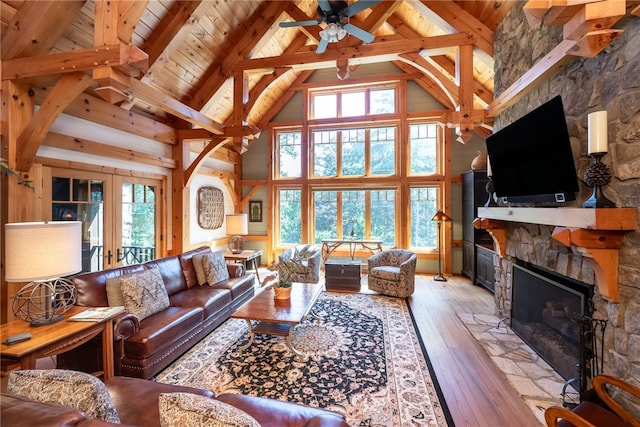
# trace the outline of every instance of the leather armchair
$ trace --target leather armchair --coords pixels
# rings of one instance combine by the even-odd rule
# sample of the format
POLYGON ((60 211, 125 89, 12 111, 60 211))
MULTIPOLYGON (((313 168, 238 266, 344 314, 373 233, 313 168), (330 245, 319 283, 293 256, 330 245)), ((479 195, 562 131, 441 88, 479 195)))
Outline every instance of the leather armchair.
POLYGON ((320 279, 321 249, 317 246, 313 245, 303 244, 288 249, 279 255, 279 262, 286 262, 292 260, 296 260, 300 263, 294 269, 291 278, 294 282, 313 283, 318 283, 320 279))
POLYGON ((413 294, 415 287, 415 274, 417 259, 415 252, 403 249, 390 249, 378 253, 372 256, 368 259, 368 285, 369 289, 385 295, 405 298, 413 294))
POLYGON ((606 375, 597 375, 592 381, 594 389, 597 395, 607 406, 610 410, 589 401, 583 401, 572 410, 563 407, 555 406, 547 408, 545 412, 545 420, 548 427, 640 427, 640 421, 612 397, 610 393, 616 389, 621 390, 636 398, 640 398, 640 388, 616 378, 606 375))

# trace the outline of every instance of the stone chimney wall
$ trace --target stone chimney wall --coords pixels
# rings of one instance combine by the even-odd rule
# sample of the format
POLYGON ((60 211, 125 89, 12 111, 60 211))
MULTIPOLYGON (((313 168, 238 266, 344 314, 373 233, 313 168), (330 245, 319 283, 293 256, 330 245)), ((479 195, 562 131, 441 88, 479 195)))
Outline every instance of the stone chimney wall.
MULTIPOLYGON (((573 154, 580 183, 580 190, 576 201, 567 206, 579 207, 593 192, 582 180, 586 168, 592 161, 587 155, 587 115, 593 111, 608 110, 609 153, 602 159, 614 175, 611 183, 604 188, 605 195, 619 207, 640 207, 640 18, 628 15, 614 27, 625 32, 594 58, 577 57, 538 85, 515 104, 496 118, 494 130, 498 130, 560 93, 563 99, 573 154)), ((605 338, 605 372, 640 386, 640 231, 636 230, 625 234, 623 247, 619 252, 620 303, 612 303, 605 300, 596 292, 594 299, 597 316, 608 320, 605 338)), ((567 248, 553 241, 550 236, 554 227, 512 223, 507 230, 508 241, 505 259, 495 257, 496 277, 496 312, 502 317, 509 317, 511 307, 511 262, 515 257, 590 284, 594 284, 594 275, 588 262, 573 248, 567 248)), ((495 33, 495 96, 497 97, 562 40, 562 27, 529 27, 520 3, 513 7, 495 33)))

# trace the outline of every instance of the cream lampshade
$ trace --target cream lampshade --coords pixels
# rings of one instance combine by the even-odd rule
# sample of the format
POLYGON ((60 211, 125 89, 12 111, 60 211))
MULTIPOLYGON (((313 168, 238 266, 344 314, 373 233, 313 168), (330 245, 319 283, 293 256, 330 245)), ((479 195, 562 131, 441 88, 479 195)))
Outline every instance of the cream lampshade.
POLYGON ((226 229, 227 235, 231 235, 233 236, 229 241, 227 245, 228 249, 233 253, 239 253, 243 250, 244 244, 244 239, 240 236, 248 234, 248 215, 245 213, 239 213, 237 214, 232 214, 226 215, 226 229))
POLYGON ((75 288, 71 282, 61 277, 73 274, 82 270, 82 258, 81 221, 57 221, 55 222, 39 222, 9 223, 5 224, 5 280, 9 282, 19 282, 32 281, 19 291, 13 302, 13 314, 21 320, 30 321, 33 326, 55 323, 63 318, 63 314, 71 308, 75 302, 75 288))

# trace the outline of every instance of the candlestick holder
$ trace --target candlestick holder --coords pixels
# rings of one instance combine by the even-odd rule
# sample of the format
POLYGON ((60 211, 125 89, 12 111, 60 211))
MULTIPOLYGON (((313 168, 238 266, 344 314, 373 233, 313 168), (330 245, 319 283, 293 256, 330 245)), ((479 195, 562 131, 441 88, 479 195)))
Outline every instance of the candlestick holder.
POLYGON ((610 183, 611 179, 611 174, 607 166, 601 162, 601 159, 607 152, 590 153, 590 155, 593 159, 592 164, 585 170, 584 181, 591 187, 593 187, 593 192, 590 198, 585 201, 582 206, 584 208, 608 208, 615 207, 615 203, 603 195, 602 187, 610 183))
POLYGON ((499 206, 496 200, 495 191, 495 186, 492 180, 491 176, 489 176, 485 188, 488 194, 488 199, 484 205, 484 207, 495 207, 499 206))

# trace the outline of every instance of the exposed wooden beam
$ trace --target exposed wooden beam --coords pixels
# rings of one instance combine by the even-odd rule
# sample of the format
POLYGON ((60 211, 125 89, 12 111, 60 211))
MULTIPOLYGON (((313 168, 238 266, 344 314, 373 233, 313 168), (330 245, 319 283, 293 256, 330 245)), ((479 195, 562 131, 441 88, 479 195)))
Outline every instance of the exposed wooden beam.
POLYGON ((531 89, 536 86, 539 81, 547 77, 564 65, 573 60, 573 57, 567 54, 576 46, 576 41, 567 40, 562 41, 546 55, 504 91, 490 104, 488 114, 489 116, 494 117, 500 114, 509 107, 514 104, 531 89))
POLYGON ((133 34, 137 24, 138 24, 150 0, 120 0, 118 3, 118 20, 117 35, 119 40, 126 43, 131 43, 133 34))
POLYGON ((58 1, 52 0, 50 1, 26 1, 21 4, 13 18, 3 30, 1 45, 2 60, 43 54, 47 53, 64 33, 77 14, 83 7, 85 0, 58 1))
POLYGON ((442 105, 450 106, 454 109, 459 105, 458 88, 457 84, 442 73, 418 53, 411 53, 400 55, 400 60, 405 62, 422 72, 426 76, 432 79, 437 87, 439 87, 443 94, 447 97, 447 102, 442 105))
MULTIPOLYGON (((442 69, 441 73, 453 80, 453 76, 455 75, 455 63, 445 56, 432 56, 430 57, 424 57, 425 61, 437 68, 442 69)), ((481 103, 487 106, 494 100, 493 91, 486 87, 474 78, 474 95, 479 101, 481 103)))
POLYGON ((43 144, 47 146, 111 158, 166 168, 172 169, 176 167, 176 161, 170 158, 145 153, 129 148, 124 148, 61 134, 49 131, 43 144))
MULTIPOLYGON (((177 141, 174 128, 165 124, 158 120, 154 120, 110 104, 96 97, 83 93, 64 110, 64 113, 105 126, 153 140, 162 143, 175 145, 177 141)), ((49 91, 37 86, 30 87, 34 94, 34 101, 39 104, 42 104, 49 91)))
MULTIPOLYGON (((425 76, 424 71, 420 77, 415 79, 416 84, 417 84, 445 107, 453 110, 455 107, 449 96, 433 78, 425 76)), ((412 73, 417 69, 415 68, 413 62, 406 62, 399 60, 394 62, 395 65, 406 73, 412 73)))
POLYGON ((89 76, 83 73, 65 75, 61 78, 45 99, 28 124, 18 137, 16 159, 16 169, 20 171, 28 171, 33 164, 35 156, 47 133, 50 127, 57 118, 71 102, 87 88, 91 82, 89 76))
POLYGON ((80 49, 72 51, 18 58, 2 61, 2 79, 21 79, 41 76, 74 73, 81 71, 91 70, 106 66, 130 66, 143 72, 146 70, 147 60, 147 53, 134 46, 121 43, 114 45, 103 46, 86 49, 80 49))
POLYGON ((423 0, 422 3, 459 32, 473 35, 476 39, 476 46, 491 56, 493 56, 493 44, 494 34, 492 30, 461 7, 452 0, 436 0, 423 0))
POLYGON ((154 30, 145 41, 141 47, 143 51, 147 52, 149 56, 149 69, 147 77, 152 77, 156 70, 163 65, 166 61, 158 61, 162 58, 169 58, 178 47, 179 43, 183 40, 191 29, 193 24, 197 22, 211 5, 199 0, 188 0, 186 1, 176 1, 154 30))
POLYGON ((247 22, 250 24, 249 28, 239 27, 229 38, 229 44, 227 53, 222 63, 213 64, 204 74, 208 77, 194 89, 186 101, 190 105, 196 109, 201 110, 227 79, 233 75, 234 69, 245 69, 236 67, 237 63, 248 56, 252 49, 269 30, 271 26, 287 8, 288 2, 275 1, 262 2, 247 22))
MULTIPOLYGON (((462 118, 459 123, 460 127, 462 133, 469 132, 473 129, 474 123, 470 116, 473 109, 473 46, 467 45, 459 46, 456 62, 456 78, 458 85, 459 110, 462 118)), ((467 138, 469 137, 467 133, 467 138)))
POLYGON ((216 137, 212 138, 206 147, 199 153, 197 157, 186 169, 184 173, 184 179, 183 184, 185 187, 189 185, 191 180, 205 161, 209 156, 211 154, 225 145, 228 139, 224 137, 216 137))
POLYGON ((302 84, 313 74, 313 70, 307 70, 300 72, 297 78, 290 86, 278 99, 271 107, 264 116, 262 116, 256 125, 259 128, 266 128, 268 124, 275 116, 291 99, 295 94, 298 89, 298 86, 302 84))
POLYGON ((236 64, 236 69, 246 70, 284 66, 294 66, 298 69, 326 68, 330 64, 335 65, 335 61, 341 59, 347 59, 351 65, 351 60, 375 57, 395 57, 403 53, 417 52, 422 49, 449 46, 470 45, 474 43, 474 39, 470 36, 465 34, 455 34, 430 37, 423 37, 413 39, 383 42, 355 47, 328 49, 324 54, 316 54, 314 51, 274 57, 241 60, 236 64))
MULTIPOLYGON (((283 11, 288 15, 295 21, 303 21, 315 19, 318 17, 310 17, 305 14, 294 2, 290 2, 288 7, 283 11)), ((323 28, 319 25, 314 26, 303 26, 297 27, 299 31, 305 35, 308 38, 312 40, 317 44, 320 40, 319 33, 323 28)))
POLYGON ((192 108, 180 102, 158 89, 152 87, 142 82, 135 79, 130 79, 130 86, 134 96, 162 110, 170 113, 199 127, 206 129, 221 136, 224 132, 223 126, 192 108))

